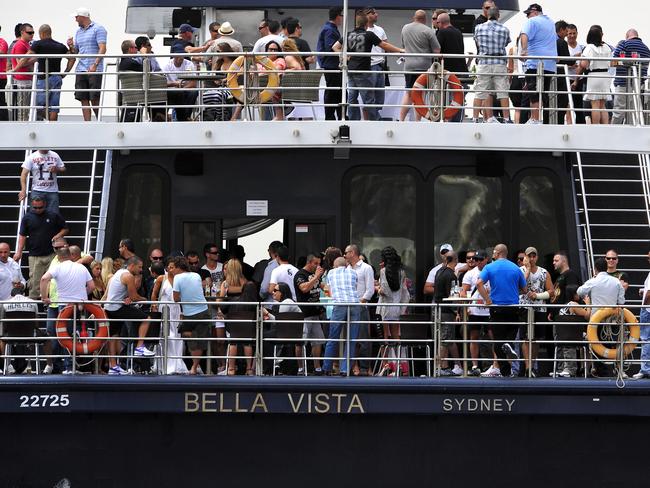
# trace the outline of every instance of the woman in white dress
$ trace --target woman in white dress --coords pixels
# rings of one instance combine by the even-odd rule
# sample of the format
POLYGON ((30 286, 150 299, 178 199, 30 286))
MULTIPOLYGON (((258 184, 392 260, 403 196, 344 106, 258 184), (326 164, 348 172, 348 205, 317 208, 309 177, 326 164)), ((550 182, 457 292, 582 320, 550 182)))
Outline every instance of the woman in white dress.
MULTIPOLYGON (((169 307, 169 328, 167 346, 167 369, 166 374, 188 374, 188 370, 184 361, 181 357, 183 354, 183 342, 178 331, 178 327, 180 319, 181 309, 179 304, 174 303, 173 296, 173 277, 171 272, 174 268, 174 264, 170 259, 166 267, 167 272, 164 276, 160 276, 156 279, 152 293, 152 301, 169 302, 173 302, 159 307, 154 305, 153 310, 162 311, 163 306, 169 307)), ((163 362, 159 358, 158 371, 163 370, 163 362)), ((164 347, 163 340, 160 347, 164 347)))
POLYGON ((608 113, 605 108, 605 102, 611 99, 610 93, 611 76, 608 72, 612 59, 612 50, 607 44, 603 42, 603 34, 602 29, 598 26, 592 26, 587 36, 587 46, 581 55, 584 57, 592 57, 605 58, 602 60, 582 60, 576 72, 581 73, 589 68, 589 74, 587 80, 587 90, 583 100, 590 101, 592 109, 591 116, 591 124, 608 124, 609 120, 608 113))

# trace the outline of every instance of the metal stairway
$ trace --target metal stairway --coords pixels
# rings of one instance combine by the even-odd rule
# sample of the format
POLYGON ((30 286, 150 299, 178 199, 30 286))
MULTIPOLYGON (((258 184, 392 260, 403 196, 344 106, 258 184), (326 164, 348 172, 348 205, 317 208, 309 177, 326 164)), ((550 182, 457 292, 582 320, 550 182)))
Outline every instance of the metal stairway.
POLYGON ((583 238, 581 245, 590 275, 592 274, 594 260, 599 257, 603 257, 608 249, 615 249, 619 255, 618 269, 627 272, 630 278, 630 286, 626 294, 626 301, 639 302, 639 291, 649 270, 647 256, 650 249, 650 223, 648 175, 648 159, 647 155, 597 154, 577 153, 573 164, 575 189, 577 206, 577 219, 583 238))
MULTIPOLYGON (((102 251, 103 241, 104 219, 100 217, 105 169, 110 173, 110 151, 89 150, 85 151, 57 151, 66 165, 66 172, 57 176, 59 185, 60 203, 60 212, 69 225, 68 241, 72 244, 78 245, 86 252, 92 254, 102 251)), ((19 204, 17 196, 20 189, 20 178, 21 168, 26 152, 20 151, 2 151, 0 155, 0 240, 8 242, 13 249, 15 249, 19 223, 27 206, 27 201, 19 204)))

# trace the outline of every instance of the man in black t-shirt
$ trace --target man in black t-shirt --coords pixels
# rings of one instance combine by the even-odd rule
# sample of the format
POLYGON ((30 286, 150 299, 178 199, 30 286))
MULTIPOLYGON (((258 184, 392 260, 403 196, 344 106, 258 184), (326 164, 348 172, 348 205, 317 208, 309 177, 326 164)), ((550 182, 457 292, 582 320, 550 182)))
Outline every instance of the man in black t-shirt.
MULTIPOLYGON (((441 54, 464 54, 464 42, 462 32, 451 24, 449 13, 440 13, 437 18, 438 29, 436 35, 441 48, 441 54)), ((468 88, 469 83, 467 62, 465 58, 448 58, 444 60, 444 68, 458 77, 463 89, 465 93, 468 88)), ((450 120, 453 122, 462 122, 464 115, 464 110, 460 109, 456 115, 450 120)))
MULTIPOLYGON (((435 277, 434 291, 434 302, 440 304, 444 303, 444 299, 448 298, 452 295, 454 284, 458 286, 458 279, 455 273, 455 268, 458 263, 458 257, 455 252, 451 251, 445 255, 444 261, 445 265, 439 270, 435 277)), ((442 358, 452 357, 457 359, 459 356, 457 344, 449 342, 455 339, 456 322, 458 319, 456 311, 451 308, 447 307, 442 309, 441 316, 440 336, 441 344, 440 353, 442 358)), ((445 376, 461 375, 463 372, 462 368, 457 361, 453 369, 451 369, 447 360, 442 360, 440 375, 445 376)))
MULTIPOLYGON (((43 115, 51 121, 56 121, 58 118, 60 98, 60 92, 62 84, 62 80, 65 75, 57 74, 61 72, 61 58, 59 57, 38 60, 38 65, 36 105, 43 109, 47 106, 48 113, 43 115), (46 93, 47 95, 47 105, 46 103, 46 93)), ((48 54, 55 55, 64 55, 69 53, 69 48, 65 45, 52 39, 51 26, 44 24, 39 27, 39 40, 32 43, 29 50, 26 54, 31 54, 44 55, 48 54)), ((22 58, 14 69, 19 69, 26 65, 33 64, 37 58, 22 58)), ((66 74, 71 70, 75 62, 74 58, 68 58, 67 65, 65 71, 66 74)))
MULTIPOLYGON (((379 112, 378 107, 372 107, 375 103, 372 86, 371 73, 371 56, 355 56, 351 55, 348 62, 348 116, 348 120, 361 120, 361 114, 358 99, 360 95, 369 120, 379 120, 379 112), (364 71, 359 73, 354 71, 364 71)), ((367 16, 361 11, 357 11, 355 19, 355 30, 348 34, 347 47, 349 53, 370 53, 373 46, 378 46, 388 52, 405 52, 404 50, 382 40, 374 33, 366 30, 367 16)), ((335 51, 342 51, 342 40, 340 40, 331 47, 335 51)))
MULTIPOLYGON (((582 282, 578 274, 574 271, 570 269, 567 254, 563 251, 558 251, 553 258, 553 263, 554 269, 558 276, 554 284, 554 294, 551 298, 550 303, 558 305, 565 305, 572 297, 566 297, 566 287, 569 285, 581 286, 582 282)), ((552 308, 549 313, 554 317, 558 315, 560 308, 552 308)))
MULTIPOLYGON (((289 38, 293 40, 296 44, 299 52, 310 52, 311 48, 308 42, 300 37, 302 34, 302 26, 297 18, 291 18, 287 20, 286 26, 286 30, 289 38)), ((309 56, 303 56, 304 66, 305 64, 305 70, 309 70, 309 65, 315 62, 315 56, 307 55, 309 56)))
POLYGON ((46 201, 41 197, 33 197, 31 203, 31 210, 24 215, 20 228, 17 248, 13 258, 16 262, 20 263, 26 242, 29 253, 28 261, 29 265, 29 297, 35 300, 40 300, 40 279, 47 270, 54 256, 52 244, 55 240, 66 235, 68 231, 67 224, 59 213, 46 211, 46 201))
POLYGON ((320 359, 322 350, 322 346, 325 342, 320 319, 324 309, 320 306, 311 305, 307 306, 299 304, 304 303, 308 303, 312 304, 320 302, 320 285, 324 270, 320 265, 321 261, 320 256, 313 254, 308 254, 305 266, 297 272, 294 278, 294 285, 297 301, 304 316, 303 339, 310 339, 312 355, 314 362, 314 370, 316 375, 321 375, 320 359))

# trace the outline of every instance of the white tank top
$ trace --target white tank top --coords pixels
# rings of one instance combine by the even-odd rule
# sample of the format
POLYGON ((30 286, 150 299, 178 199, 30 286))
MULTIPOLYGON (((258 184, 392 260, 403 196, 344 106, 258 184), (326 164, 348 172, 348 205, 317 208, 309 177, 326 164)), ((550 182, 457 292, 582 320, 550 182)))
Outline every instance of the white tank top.
POLYGON ((128 288, 121 281, 121 276, 125 273, 129 273, 128 269, 123 268, 117 271, 111 279, 108 285, 107 296, 107 301, 109 302, 113 301, 121 303, 107 303, 104 308, 109 311, 115 311, 120 309, 123 305, 122 303, 128 294, 128 288))

